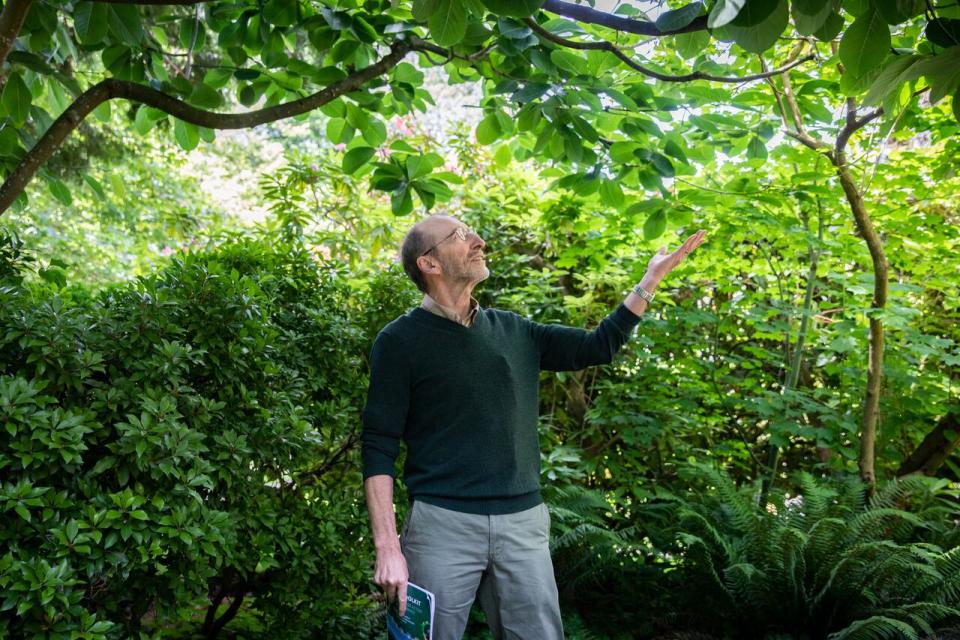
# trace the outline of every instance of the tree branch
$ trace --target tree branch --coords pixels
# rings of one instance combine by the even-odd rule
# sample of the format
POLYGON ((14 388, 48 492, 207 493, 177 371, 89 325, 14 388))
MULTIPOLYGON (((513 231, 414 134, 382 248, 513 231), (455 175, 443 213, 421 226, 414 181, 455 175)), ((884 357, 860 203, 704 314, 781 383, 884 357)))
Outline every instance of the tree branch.
MULTIPOLYGON (((26 16, 34 0, 8 0, 0 13, 0 68, 3 67, 21 29, 26 16)), ((0 70, 0 91, 5 83, 6 73, 0 70)))
POLYGON ((540 9, 582 22, 604 26, 616 30, 635 34, 651 36, 660 36, 702 31, 707 29, 707 16, 700 16, 694 19, 689 25, 674 31, 661 31, 653 22, 633 19, 615 15, 585 6, 559 0, 547 0, 541 5, 540 9))
POLYGON ((542 37, 556 44, 573 49, 584 50, 602 50, 610 52, 630 67, 639 72, 649 77, 666 82, 687 82, 699 80, 728 83, 742 83, 766 78, 786 71, 814 58, 814 54, 809 54, 780 68, 764 73, 741 77, 716 76, 698 71, 678 76, 659 73, 639 64, 610 42, 579 42, 566 39, 545 29, 534 20, 530 18, 524 18, 525 24, 542 37))
POLYGON ((97 107, 108 100, 120 98, 137 102, 156 108, 188 123, 213 129, 243 129, 296 116, 313 110, 345 94, 358 89, 366 82, 381 75, 398 64, 408 52, 421 49, 425 43, 415 38, 394 43, 391 52, 375 63, 311 95, 288 103, 240 114, 218 113, 194 107, 181 100, 142 84, 112 79, 103 80, 85 91, 59 116, 0 186, 0 215, 10 207, 39 169, 59 147, 67 136, 97 107))
POLYGON ((867 124, 881 116, 885 111, 880 107, 860 118, 856 118, 856 109, 848 109, 847 121, 845 125, 838 134, 835 146, 835 154, 843 154, 847 143, 853 134, 867 124))
POLYGON ((315 481, 321 477, 337 464, 342 457, 359 442, 359 433, 352 433, 336 451, 325 461, 316 467, 298 475, 298 480, 301 481, 311 479, 315 481))
POLYGON ((472 54, 466 55, 456 53, 452 50, 446 49, 430 42, 419 40, 414 48, 418 51, 434 53, 446 57, 448 61, 452 59, 458 59, 470 62, 473 62, 484 57, 498 45, 496 41, 476 52, 472 54))
POLYGON ((902 463, 896 473, 898 478, 911 473, 920 472, 926 475, 933 476, 960 443, 960 436, 957 435, 960 430, 960 411, 954 406, 949 409, 947 414, 940 419, 934 429, 928 433, 917 447, 902 463))

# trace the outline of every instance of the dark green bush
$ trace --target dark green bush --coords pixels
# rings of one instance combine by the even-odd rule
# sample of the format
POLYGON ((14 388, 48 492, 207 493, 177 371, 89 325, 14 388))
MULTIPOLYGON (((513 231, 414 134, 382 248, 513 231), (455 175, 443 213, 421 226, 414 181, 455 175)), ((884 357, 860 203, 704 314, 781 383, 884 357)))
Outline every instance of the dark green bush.
POLYGON ((207 253, 183 256, 158 273, 92 296, 80 287, 60 288, 34 276, 27 256, 11 237, 0 244, 0 504, 5 524, 0 531, 0 628, 12 637, 87 638, 158 636, 170 620, 194 619, 193 630, 214 634, 244 602, 254 601, 264 633, 272 637, 353 637, 365 633, 371 605, 368 576, 369 552, 343 553, 367 534, 355 455, 366 369, 362 359, 371 338, 350 319, 357 303, 340 272, 298 247, 274 248, 247 241, 207 253), (216 616, 218 606, 229 604, 228 614, 216 616))

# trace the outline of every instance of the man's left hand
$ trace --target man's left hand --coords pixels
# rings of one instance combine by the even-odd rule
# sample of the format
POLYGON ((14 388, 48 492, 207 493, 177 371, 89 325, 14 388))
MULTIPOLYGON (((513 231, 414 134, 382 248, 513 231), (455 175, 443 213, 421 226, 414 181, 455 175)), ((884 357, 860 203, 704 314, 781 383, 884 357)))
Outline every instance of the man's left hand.
POLYGON ((651 292, 664 277, 678 265, 705 240, 705 230, 699 230, 688 238, 678 249, 672 252, 668 252, 668 248, 664 246, 652 257, 648 265, 647 271, 640 285, 651 292))

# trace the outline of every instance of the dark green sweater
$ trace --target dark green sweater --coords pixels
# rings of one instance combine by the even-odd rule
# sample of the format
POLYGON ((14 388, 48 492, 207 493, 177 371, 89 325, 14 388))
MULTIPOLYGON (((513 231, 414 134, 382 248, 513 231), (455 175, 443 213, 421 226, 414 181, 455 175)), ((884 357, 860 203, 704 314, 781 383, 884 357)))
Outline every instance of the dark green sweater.
POLYGON ((640 319, 621 304, 593 332, 563 326, 538 324, 513 313, 481 308, 469 328, 418 307, 388 324, 376 338, 371 355, 371 373, 367 404, 363 413, 363 478, 383 474, 394 476, 401 438, 408 446, 404 475, 410 498, 462 512, 482 514, 514 513, 541 503, 539 484, 538 399, 540 370, 577 370, 593 365, 609 363, 640 319))

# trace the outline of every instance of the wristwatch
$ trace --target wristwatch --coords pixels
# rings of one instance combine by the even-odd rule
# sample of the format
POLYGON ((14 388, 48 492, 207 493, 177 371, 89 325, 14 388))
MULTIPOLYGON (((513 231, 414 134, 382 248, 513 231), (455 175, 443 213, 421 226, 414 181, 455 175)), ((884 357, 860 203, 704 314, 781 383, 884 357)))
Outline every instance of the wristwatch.
POLYGON ((649 303, 653 303, 652 302, 654 298, 654 294, 646 290, 639 284, 634 286, 632 290, 635 294, 649 303))

